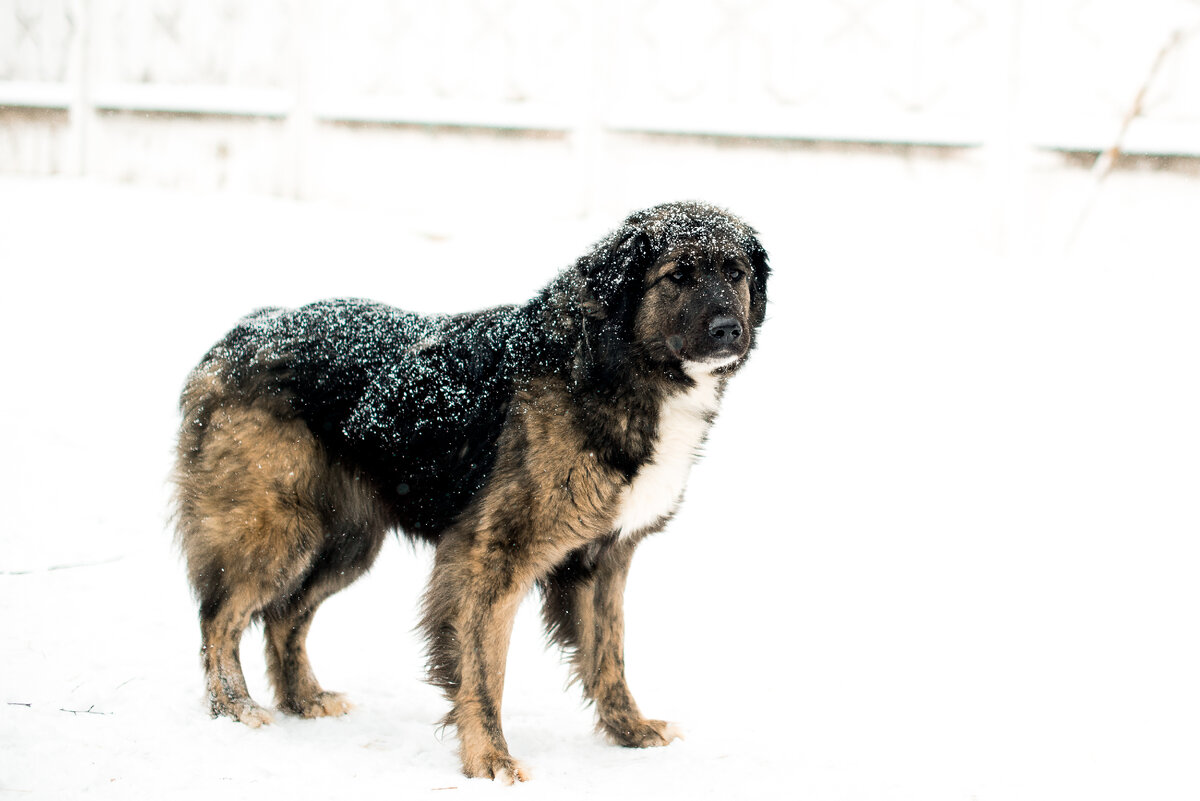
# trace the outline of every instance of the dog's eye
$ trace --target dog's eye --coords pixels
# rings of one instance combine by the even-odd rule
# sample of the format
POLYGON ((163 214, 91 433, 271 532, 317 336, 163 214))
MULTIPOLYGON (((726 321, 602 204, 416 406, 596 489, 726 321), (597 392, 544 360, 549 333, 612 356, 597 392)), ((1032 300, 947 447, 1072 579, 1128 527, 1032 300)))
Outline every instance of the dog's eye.
POLYGON ((726 267, 726 275, 730 280, 735 282, 741 279, 745 276, 745 272, 739 268, 733 267, 726 267))
POLYGON ((685 281, 688 275, 686 271, 682 269, 677 269, 669 274, 670 279, 676 283, 681 283, 685 281))

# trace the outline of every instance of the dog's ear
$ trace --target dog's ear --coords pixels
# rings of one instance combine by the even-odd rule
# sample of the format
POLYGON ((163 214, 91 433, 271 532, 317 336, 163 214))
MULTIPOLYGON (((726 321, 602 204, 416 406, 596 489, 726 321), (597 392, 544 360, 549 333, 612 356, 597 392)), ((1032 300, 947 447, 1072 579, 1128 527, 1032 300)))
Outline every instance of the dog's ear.
POLYGON ((751 232, 747 253, 752 267, 753 273, 751 284, 751 320, 753 325, 757 327, 765 317, 766 296, 767 282, 770 271, 767 253, 758 238, 756 233, 751 232))
POLYGON ((585 294, 583 301, 584 310, 589 316, 600 318, 611 316, 620 312, 632 289, 640 285, 653 259, 651 244, 648 235, 640 226, 625 225, 597 245, 590 253, 579 259, 577 267, 584 280, 585 294))

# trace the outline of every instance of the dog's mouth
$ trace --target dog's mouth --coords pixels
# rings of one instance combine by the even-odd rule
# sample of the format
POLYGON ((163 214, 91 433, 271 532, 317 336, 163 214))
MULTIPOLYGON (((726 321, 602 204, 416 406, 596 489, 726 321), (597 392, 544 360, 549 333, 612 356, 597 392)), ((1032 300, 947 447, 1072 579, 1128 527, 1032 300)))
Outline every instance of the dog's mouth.
POLYGON ((710 335, 700 342, 698 347, 682 335, 674 334, 666 337, 664 341, 672 356, 688 367, 711 371, 733 364, 742 358, 747 351, 746 340, 739 338, 728 338, 720 343, 710 335))
POLYGON ((744 354, 736 353, 721 357, 713 357, 699 360, 683 359, 681 363, 685 371, 690 374, 705 373, 711 373, 733 364, 740 360, 744 354))

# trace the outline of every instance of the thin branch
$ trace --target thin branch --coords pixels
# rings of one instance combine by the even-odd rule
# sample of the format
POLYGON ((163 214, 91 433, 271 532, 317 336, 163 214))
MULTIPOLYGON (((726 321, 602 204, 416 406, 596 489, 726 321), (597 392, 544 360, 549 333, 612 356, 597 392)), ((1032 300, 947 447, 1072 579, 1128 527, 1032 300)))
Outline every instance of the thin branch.
POLYGON ((1121 151, 1123 143, 1132 122, 1143 113, 1146 96, 1157 75, 1170 52, 1178 46, 1184 37, 1184 32, 1182 28, 1174 31, 1159 51, 1147 75, 1122 121, 1112 145, 1099 155, 1091 171, 1096 180, 1102 180, 1108 175, 1121 151))
POLYGON ((1099 154, 1091 169, 1091 187, 1082 209, 1068 238, 1067 245, 1068 250, 1074 245, 1100 193, 1103 183, 1112 170, 1122 150, 1127 133, 1133 121, 1142 115, 1147 95, 1167 57, 1190 33, 1181 27, 1175 29, 1158 52, 1147 74, 1123 118, 1111 145, 1099 154))
POLYGON ((111 712, 102 712, 94 711, 94 704, 85 710, 75 710, 62 708, 58 711, 68 712, 74 715, 79 714, 109 715, 114 714, 111 712))
POLYGON ((122 560, 125 556, 121 555, 98 561, 56 565, 50 566, 44 569, 36 570, 0 571, 0 575, 16 576, 17 575, 29 575, 37 573, 42 573, 86 567, 91 567, 109 564, 122 560))

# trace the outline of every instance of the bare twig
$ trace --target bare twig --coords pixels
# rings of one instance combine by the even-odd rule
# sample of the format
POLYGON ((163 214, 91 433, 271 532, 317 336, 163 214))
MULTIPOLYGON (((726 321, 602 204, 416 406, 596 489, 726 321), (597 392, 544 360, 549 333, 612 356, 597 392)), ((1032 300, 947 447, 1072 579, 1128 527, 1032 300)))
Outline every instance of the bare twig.
POLYGON ((68 712, 72 714, 83 714, 106 715, 110 715, 114 713, 110 712, 102 712, 94 711, 94 704, 85 710, 75 710, 62 708, 58 711, 68 712))
POLYGON ((1111 146, 1099 155, 1091 171, 1096 180, 1101 180, 1108 175, 1120 153, 1122 145, 1131 123, 1142 114, 1147 94, 1158 73, 1170 52, 1180 44, 1184 37, 1184 32, 1181 28, 1174 31, 1159 51, 1145 79, 1139 89, 1131 105, 1123 118, 1114 141, 1111 146))
POLYGON ((1091 169, 1091 185, 1082 209, 1068 238, 1067 245, 1068 250, 1073 246, 1087 219, 1100 193, 1103 183, 1111 171, 1122 150, 1125 138, 1133 121, 1143 114, 1146 97, 1168 55, 1184 40, 1187 34, 1181 26, 1175 29, 1158 52, 1147 74, 1123 118, 1111 145, 1099 154, 1091 169))
POLYGON ((32 703, 18 702, 6 702, 7 705, 16 706, 32 707, 32 703))
POLYGON ((35 570, 0 571, 0 575, 7 575, 11 576, 50 572, 54 571, 97 566, 109 564, 122 560, 124 556, 116 556, 111 558, 98 561, 67 564, 49 566, 43 569, 35 570))

